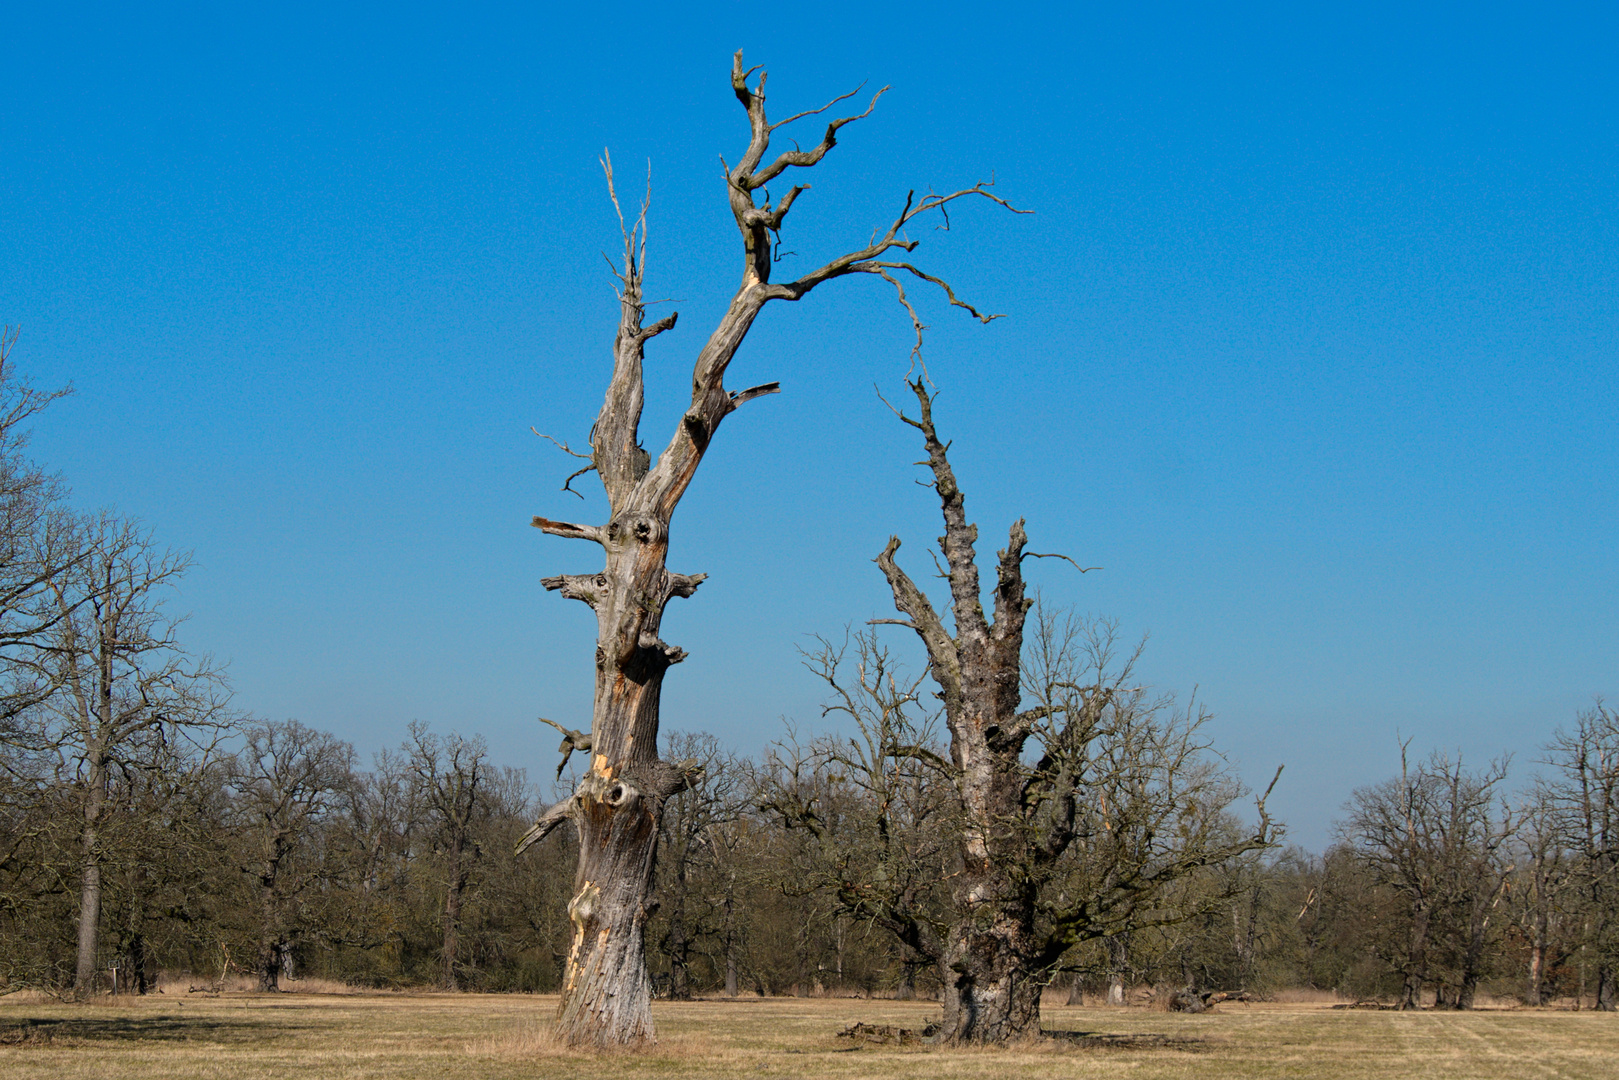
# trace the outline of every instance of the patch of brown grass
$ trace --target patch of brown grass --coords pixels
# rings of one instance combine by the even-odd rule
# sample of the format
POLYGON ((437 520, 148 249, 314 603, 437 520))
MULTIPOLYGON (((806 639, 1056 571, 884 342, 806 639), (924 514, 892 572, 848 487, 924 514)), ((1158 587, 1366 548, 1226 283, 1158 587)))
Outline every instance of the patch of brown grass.
POLYGON ((941 1080, 998 1075, 1030 1080, 1083 1077, 1141 1080, 1232 1080, 1282 1076, 1304 1080, 1567 1076, 1619 1079, 1619 1026, 1610 1015, 1527 1009, 1460 1014, 1333 1010, 1325 1003, 1228 1005, 1194 1016, 1128 1008, 1049 1006, 1045 1011, 1050 1038, 1011 1047, 968 1049, 859 1043, 836 1036, 854 1022, 919 1030, 940 1013, 933 1002, 800 998, 655 1003, 658 1045, 636 1052, 596 1053, 558 1045, 549 1034, 556 998, 516 995, 344 993, 320 995, 232 993, 106 998, 82 1006, 49 1001, 0 1000, 0 1076, 8 1080, 245 1080, 249 1078, 362 1080, 473 1077, 483 1080, 629 1080, 636 1077, 812 1077, 830 1080, 941 1080))

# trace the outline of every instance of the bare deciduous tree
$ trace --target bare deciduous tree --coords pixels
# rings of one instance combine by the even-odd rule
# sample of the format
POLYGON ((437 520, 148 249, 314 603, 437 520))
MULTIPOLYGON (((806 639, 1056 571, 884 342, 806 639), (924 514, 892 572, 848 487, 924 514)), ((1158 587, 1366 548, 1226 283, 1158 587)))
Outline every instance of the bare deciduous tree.
MULTIPOLYGON (((747 148, 724 176, 731 211, 741 239, 742 275, 731 302, 696 356, 690 404, 656 460, 640 443, 644 353, 648 342, 676 326, 676 313, 646 324, 644 291, 647 209, 623 229, 623 261, 618 276, 620 312, 611 380, 591 435, 586 471, 596 472, 610 501, 610 519, 601 525, 579 525, 536 516, 533 524, 550 535, 596 542, 606 554, 600 572, 546 578, 545 587, 592 606, 598 619, 594 707, 588 738, 590 763, 574 795, 545 811, 522 844, 531 844, 566 819, 573 819, 581 841, 575 895, 568 908, 576 930, 557 1019, 559 1036, 574 1044, 626 1045, 654 1038, 643 936, 662 801, 691 782, 690 767, 658 758, 658 707, 664 673, 687 654, 659 637, 663 608, 672 597, 690 597, 706 575, 671 573, 666 568, 670 520, 724 418, 752 399, 778 391, 776 382, 734 391, 724 385, 728 367, 757 316, 771 301, 798 301, 827 281, 863 273, 890 282, 920 335, 924 327, 901 282, 906 275, 941 288, 950 303, 986 322, 992 319, 956 296, 951 286, 905 259, 920 243, 905 232, 913 222, 965 197, 977 197, 1008 205, 984 183, 946 194, 908 195, 895 218, 876 230, 871 241, 790 280, 774 281, 776 238, 808 184, 796 184, 772 198, 768 185, 820 163, 835 146, 841 129, 872 111, 831 120, 815 146, 770 153, 777 130, 797 120, 822 114, 853 94, 774 123, 766 117, 765 75, 743 67, 740 51, 733 60, 731 86, 750 124, 747 148)), ((604 158, 611 193, 612 169, 604 158)))
POLYGON ((1596 1007, 1604 1011, 1619 1009, 1619 899, 1619 714, 1600 702, 1579 715, 1573 732, 1561 732, 1548 748, 1548 763, 1554 771, 1548 782, 1549 794, 1560 821, 1563 841, 1574 853, 1573 881, 1580 893, 1585 929, 1581 946, 1596 968, 1596 1007))
POLYGON ((250 723, 244 731, 245 748, 236 755, 231 772, 235 806, 250 844, 250 861, 241 869, 255 880, 258 908, 255 967, 261 991, 277 990, 282 976, 293 974, 294 951, 307 935, 337 924, 333 911, 321 907, 320 886, 345 872, 340 853, 318 842, 317 832, 353 784, 353 748, 347 743, 295 721, 263 722, 250 723))
POLYGON ((481 736, 468 739, 455 733, 442 740, 418 722, 412 724, 405 749, 416 783, 416 797, 422 806, 426 823, 432 828, 435 845, 445 862, 441 983, 445 990, 459 990, 457 967, 462 908, 475 864, 483 852, 473 834, 475 825, 488 811, 488 775, 487 748, 481 736))
POLYGON ((1516 822, 1509 812, 1495 804, 1506 773, 1506 761, 1498 761, 1481 773, 1466 772, 1460 763, 1437 753, 1413 769, 1407 765, 1403 744, 1401 777, 1355 792, 1342 832, 1382 882, 1403 897, 1406 913, 1402 944, 1388 957, 1402 975, 1401 1009, 1421 1008, 1424 986, 1436 985, 1436 1004, 1471 1009, 1483 970, 1486 940, 1513 868, 1507 857, 1516 822))
POLYGON ((18 335, 13 327, 0 328, 0 740, 27 735, 16 723, 21 713, 44 700, 57 686, 58 667, 41 661, 36 648, 64 614, 48 583, 85 557, 75 521, 61 506, 62 484, 26 457, 28 433, 24 425, 54 400, 71 392, 67 388, 49 393, 36 390, 16 376, 10 355, 18 335))
POLYGON ((164 745, 189 730, 216 729, 225 719, 220 674, 206 657, 197 661, 182 650, 176 638, 177 620, 164 610, 165 594, 174 588, 189 566, 189 555, 159 549, 150 536, 131 523, 104 516, 82 522, 77 535, 81 558, 48 581, 58 614, 48 642, 38 647, 51 682, 62 689, 46 701, 50 740, 71 767, 80 821, 80 910, 75 986, 80 995, 91 992, 97 965, 101 912, 103 834, 115 773, 156 767, 164 745))

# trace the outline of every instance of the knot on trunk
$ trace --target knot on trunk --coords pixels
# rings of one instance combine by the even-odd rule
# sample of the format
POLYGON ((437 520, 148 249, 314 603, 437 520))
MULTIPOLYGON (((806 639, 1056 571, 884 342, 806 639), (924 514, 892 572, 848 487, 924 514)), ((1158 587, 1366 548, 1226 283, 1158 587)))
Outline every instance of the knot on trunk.
POLYGON ((614 776, 611 767, 600 772, 594 771, 587 774, 580 783, 577 797, 582 801, 594 802, 618 810, 624 809, 639 800, 642 794, 640 787, 628 774, 614 776))
POLYGON ((663 543, 667 538, 667 525, 652 514, 640 513, 626 513, 609 522, 605 529, 607 538, 610 543, 633 543, 646 544, 663 543))

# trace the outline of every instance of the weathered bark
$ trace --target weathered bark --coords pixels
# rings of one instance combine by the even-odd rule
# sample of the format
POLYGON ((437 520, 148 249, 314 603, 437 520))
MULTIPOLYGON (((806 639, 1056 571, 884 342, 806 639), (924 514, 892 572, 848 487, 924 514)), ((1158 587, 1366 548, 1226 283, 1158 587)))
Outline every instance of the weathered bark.
POLYGON ((1546 937, 1544 919, 1537 917, 1533 926, 1528 967, 1525 1002, 1533 1007, 1544 1004, 1542 986, 1544 971, 1544 961, 1546 950, 1546 937))
POLYGON ((1026 773, 1019 756, 1031 727, 1019 714, 1023 628, 1031 601, 1025 597, 1021 566, 1026 537, 1021 520, 1011 526, 1007 547, 999 553, 993 623, 984 617, 974 547, 978 530, 966 518, 962 494, 933 423, 930 397, 920 376, 911 386, 920 404, 920 419, 904 419, 922 432, 945 524, 943 543, 956 631, 950 635, 931 604, 893 559, 901 542, 895 536, 877 560, 890 585, 896 605, 927 646, 933 678, 940 686, 963 821, 956 842, 961 866, 951 885, 954 916, 939 958, 944 1014, 940 1038, 946 1042, 999 1042, 1038 1033, 1040 997, 1048 975, 1035 963, 1045 943, 1036 936, 1036 892, 1022 830, 1026 773))
MULTIPOLYGON (((766 118, 763 74, 752 87, 738 52, 733 62, 732 87, 749 120, 748 148, 726 175, 729 203, 742 240, 742 278, 726 311, 696 356, 690 405, 656 462, 639 443, 645 345, 677 323, 675 313, 646 326, 643 293, 646 210, 626 229, 613 374, 592 434, 590 461, 608 496, 611 517, 604 525, 578 525, 536 517, 533 525, 552 535, 593 541, 603 548, 606 565, 596 574, 547 577, 545 587, 593 606, 599 622, 589 766, 573 797, 551 811, 525 836, 520 849, 540 839, 564 817, 572 817, 579 832, 580 854, 570 915, 575 926, 558 1014, 557 1034, 572 1045, 627 1045, 654 1038, 643 939, 662 802, 688 781, 681 768, 657 759, 659 702, 664 674, 687 654, 659 639, 661 616, 670 597, 690 597, 704 576, 672 574, 665 567, 671 519, 722 420, 744 403, 779 389, 773 382, 732 393, 723 385, 727 368, 760 311, 771 300, 799 300, 825 281, 854 274, 874 274, 894 284, 919 333, 922 325, 893 274, 906 272, 942 288, 951 302, 986 322, 991 319, 955 297, 949 286, 902 261, 884 260, 886 252, 914 250, 918 242, 901 237, 908 221, 971 194, 1006 205, 983 186, 914 200, 871 243, 785 283, 772 283, 773 239, 805 185, 794 186, 773 203, 765 186, 792 168, 812 168, 835 146, 838 129, 866 114, 831 120, 818 146, 766 156, 775 127, 766 118)), ((612 169, 604 158, 611 192, 612 169)))

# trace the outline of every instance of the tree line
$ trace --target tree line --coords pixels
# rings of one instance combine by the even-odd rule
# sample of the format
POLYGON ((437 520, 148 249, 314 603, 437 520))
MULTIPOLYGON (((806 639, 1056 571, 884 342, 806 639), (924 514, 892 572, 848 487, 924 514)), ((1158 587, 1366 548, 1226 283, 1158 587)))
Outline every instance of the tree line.
MULTIPOLYGON (((908 674, 874 626, 813 643, 804 660, 825 682, 830 731, 809 735, 789 726, 763 756, 736 755, 709 734, 668 734, 661 752, 689 778, 660 813, 645 936, 652 989, 660 995, 856 993, 951 999, 949 981, 975 972, 973 934, 1010 934, 1030 991, 1066 986, 1071 999, 1123 1003, 1152 986, 1194 1006, 1211 992, 1314 988, 1411 1007, 1472 1007, 1481 991, 1539 1004, 1561 997, 1614 1009, 1619 930, 1619 714, 1598 702, 1547 743, 1532 782, 1509 789, 1505 760, 1474 769, 1442 754, 1400 762, 1398 775, 1353 794, 1322 856, 1289 846, 1208 744, 1204 710, 1139 683, 1140 646, 1121 641, 1114 624, 1032 604, 1011 662, 1025 707, 1010 717, 987 779, 1019 794, 986 816, 962 795, 975 776, 951 747, 949 689, 926 693, 949 639, 886 565, 916 628, 935 631, 927 671, 908 674), (984 890, 1003 890, 999 926, 977 923, 984 890), (995 847, 989 865, 971 866, 973 845, 995 847)), ((266 721, 232 709, 219 666, 184 649, 168 607, 190 561, 117 515, 74 513, 60 480, 26 456, 26 423, 54 398, 18 380, 0 348, 0 499, 4 692, 0 732, 0 988, 150 991, 162 971, 211 987, 244 976, 265 991, 317 977, 374 987, 557 991, 575 929, 566 908, 579 849, 569 829, 548 845, 525 844, 549 795, 519 770, 498 766, 482 738, 412 724, 364 768, 348 742, 295 721, 266 721)), ((913 385, 947 520, 960 498, 923 384, 913 385)), ((565 729, 557 784, 589 736, 565 729)), ((1001 588, 1021 584, 1002 551, 1001 588)))

